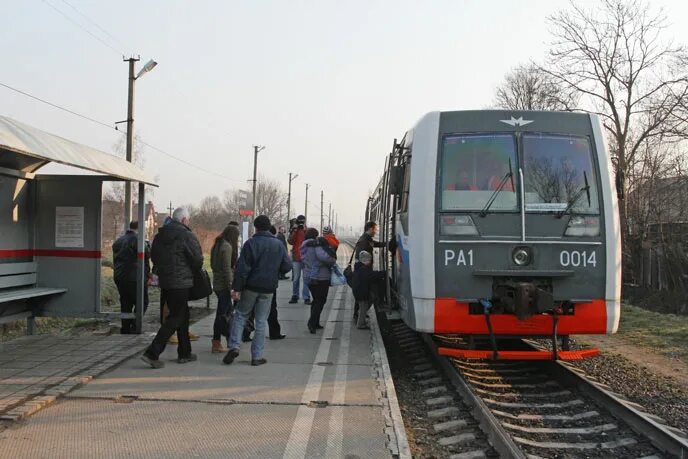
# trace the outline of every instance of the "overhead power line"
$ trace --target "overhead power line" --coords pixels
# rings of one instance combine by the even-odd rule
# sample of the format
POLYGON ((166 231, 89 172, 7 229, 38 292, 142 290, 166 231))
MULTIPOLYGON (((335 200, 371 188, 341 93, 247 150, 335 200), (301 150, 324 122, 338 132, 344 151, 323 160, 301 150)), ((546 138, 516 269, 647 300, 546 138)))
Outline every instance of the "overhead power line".
POLYGON ((121 55, 124 55, 124 53, 105 41, 100 37, 96 35, 58 8, 47 0, 42 0, 43 2, 71 23, 82 30, 90 36, 108 48, 112 50, 121 55))
POLYGON ((127 48, 127 45, 104 28, 98 24, 98 23, 66 0, 60 0, 65 4, 90 23, 100 30, 100 31, 111 39, 117 42, 121 45, 127 48))
POLYGON ((50 106, 57 109, 64 111, 73 115, 97 124, 108 128, 113 130, 113 126, 90 117, 81 114, 69 109, 50 102, 28 93, 8 85, 0 82, 0 86, 2 86, 15 92, 50 106))
MULTIPOLYGON (((52 107, 78 117, 91 122, 115 131, 121 134, 126 134, 126 132, 118 129, 109 124, 85 115, 79 113, 75 111, 38 97, 26 92, 13 87, 4 83, 0 82, 0 86, 4 87, 15 92, 52 107)), ((196 169, 221 178, 233 181, 237 181, 238 180, 210 170, 179 157, 172 154, 145 141, 140 141, 140 143, 160 153, 196 169)))

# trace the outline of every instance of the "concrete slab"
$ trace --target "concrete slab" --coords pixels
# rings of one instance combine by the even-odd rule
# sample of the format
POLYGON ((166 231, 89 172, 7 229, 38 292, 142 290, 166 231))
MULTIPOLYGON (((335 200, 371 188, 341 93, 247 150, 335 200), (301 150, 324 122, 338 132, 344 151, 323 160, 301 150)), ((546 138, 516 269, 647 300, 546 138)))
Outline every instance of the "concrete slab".
MULTIPOLYGON (((371 332, 357 330, 351 320, 353 301, 349 287, 333 288, 321 318, 325 329, 312 336, 305 326, 311 308, 301 303, 289 305, 291 282, 281 282, 278 292, 279 317, 286 340, 266 341, 267 366, 250 367, 250 343, 244 343, 240 355, 232 365, 221 364, 222 355, 210 353, 213 316, 203 319, 190 328, 202 339, 191 344, 199 361, 182 365, 176 364, 176 346, 168 346, 161 358, 166 364, 165 369, 153 370, 134 356, 69 394, 55 405, 34 415, 21 425, 0 432, 0 450, 15 458, 68 457, 181 457, 285 458, 326 457, 390 458, 388 414, 383 411, 388 405, 381 400, 379 351, 373 352, 371 332)), ((90 358, 79 345, 72 349, 61 348, 57 358, 90 358)), ((28 368, 7 378, 39 376, 28 368)), ((109 350, 104 341, 97 341, 104 353, 109 350)), ((63 344, 52 340, 52 347, 63 344)))
MULTIPOLYGON (((59 403, 33 416, 28 424, 19 429, 9 429, 0 433, 0 444, 6 457, 35 459, 60 457, 79 458, 187 458, 191 457, 214 458, 277 458, 283 456, 298 407, 274 405, 228 405, 192 403, 149 402, 117 403, 110 401, 71 400, 59 403)), ((307 457, 344 457, 375 458, 388 457, 384 443, 380 442, 379 434, 384 427, 374 408, 358 407, 341 408, 344 428, 340 448, 332 439, 330 449, 342 452, 335 456, 326 456, 329 435, 329 421, 336 408, 311 408, 315 413, 314 429, 307 447, 307 457), (371 418, 378 422, 371 423, 371 418)))

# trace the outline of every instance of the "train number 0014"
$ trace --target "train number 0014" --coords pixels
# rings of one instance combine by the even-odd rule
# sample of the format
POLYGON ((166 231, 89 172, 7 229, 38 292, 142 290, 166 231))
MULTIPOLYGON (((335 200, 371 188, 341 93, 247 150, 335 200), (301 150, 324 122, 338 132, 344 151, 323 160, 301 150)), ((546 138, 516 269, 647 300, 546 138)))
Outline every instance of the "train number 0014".
POLYGON ((564 250, 560 252, 560 265, 564 267, 596 267, 596 251, 587 252, 589 251, 570 251, 564 250))

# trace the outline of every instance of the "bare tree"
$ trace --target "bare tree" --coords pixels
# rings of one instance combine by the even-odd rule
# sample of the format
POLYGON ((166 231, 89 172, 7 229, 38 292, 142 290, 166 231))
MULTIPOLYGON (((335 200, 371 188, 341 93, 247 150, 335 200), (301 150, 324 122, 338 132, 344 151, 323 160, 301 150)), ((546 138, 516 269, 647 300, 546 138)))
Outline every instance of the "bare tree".
POLYGON ((219 197, 215 196, 208 196, 203 198, 198 206, 191 215, 194 225, 205 229, 218 231, 223 229, 229 221, 223 205, 219 197))
POLYGON ((267 215, 275 226, 286 225, 286 210, 287 194, 277 181, 261 176, 258 179, 257 188, 256 215, 267 215))
POLYGON ((556 110, 565 111, 572 110, 577 102, 576 93, 546 72, 533 64, 522 64, 513 69, 506 75, 503 84, 497 88, 494 103, 497 107, 512 110, 556 110))
POLYGON ((571 4, 571 8, 557 13, 549 18, 554 38, 549 54, 547 65, 537 67, 542 71, 580 96, 583 107, 599 115, 608 134, 616 172, 616 189, 621 202, 620 209, 623 239, 628 233, 625 198, 628 187, 627 179, 637 154, 649 139, 660 138, 668 142, 684 137, 688 129, 688 119, 684 116, 688 98, 688 75, 686 71, 687 54, 685 48, 663 40, 662 36, 667 23, 663 12, 652 12, 644 1, 606 0, 601 5, 596 3, 589 10, 582 4, 571 4))

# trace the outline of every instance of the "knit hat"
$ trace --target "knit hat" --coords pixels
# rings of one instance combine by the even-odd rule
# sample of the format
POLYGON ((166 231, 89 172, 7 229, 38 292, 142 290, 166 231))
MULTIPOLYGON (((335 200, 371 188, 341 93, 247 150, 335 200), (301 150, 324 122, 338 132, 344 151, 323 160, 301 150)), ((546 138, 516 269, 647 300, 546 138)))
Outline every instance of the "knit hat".
POLYGON ((268 217, 264 215, 259 215, 254 221, 254 225, 257 230, 260 231, 269 231, 270 227, 272 226, 270 221, 268 217))
POLYGON ((364 250, 361 250, 359 254, 359 261, 365 264, 372 262, 372 255, 368 252, 364 250))
POLYGON ((325 234, 333 234, 333 231, 331 227, 329 226, 324 226, 322 231, 324 235, 325 234))

